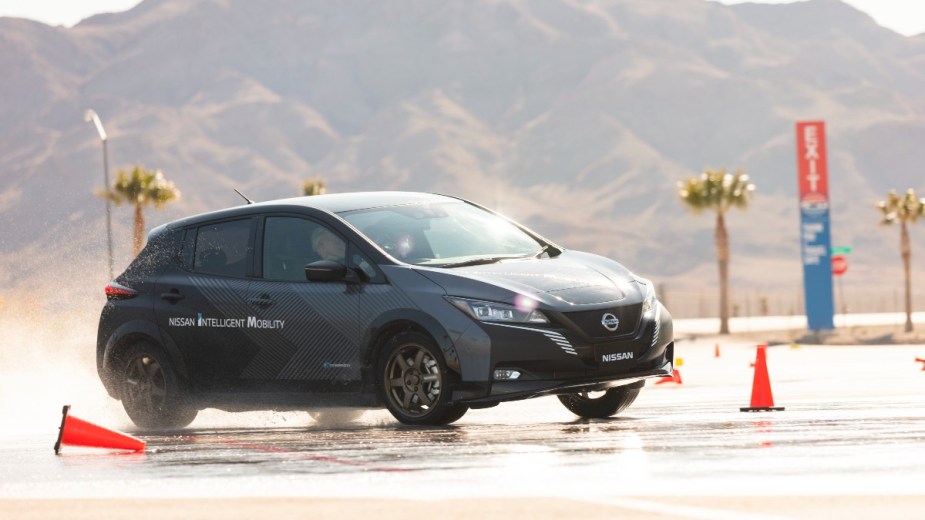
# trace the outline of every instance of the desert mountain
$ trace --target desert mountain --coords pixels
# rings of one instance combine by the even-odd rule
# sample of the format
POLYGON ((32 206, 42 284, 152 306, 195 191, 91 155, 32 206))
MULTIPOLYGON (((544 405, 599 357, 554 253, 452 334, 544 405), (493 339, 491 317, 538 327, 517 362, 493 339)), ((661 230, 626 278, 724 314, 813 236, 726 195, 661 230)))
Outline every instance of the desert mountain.
MULTIPOLYGON (((744 303, 767 295, 773 312, 792 312, 801 300, 794 125, 798 119, 827 121, 834 243, 855 246, 844 288, 854 309, 892 304, 901 281, 897 230, 880 229, 873 203, 891 188, 925 190, 925 39, 895 34, 839 0, 812 0, 790 4, 728 6, 703 0, 389 0, 342 1, 146 0, 130 11, 91 17, 72 28, 54 27, 19 19, 0 19, 0 293, 63 285, 79 295, 98 292, 107 279, 103 203, 93 193, 102 187, 101 150, 94 129, 82 120, 87 107, 98 111, 109 135, 109 159, 113 170, 139 163, 162 169, 183 191, 183 199, 162 212, 147 211, 149 227, 178 217, 242 203, 232 187, 259 201, 296 195, 302 178, 324 176, 331 191, 400 189, 444 192, 471 198, 525 223, 564 246, 609 255, 662 284, 676 314, 697 315, 716 283, 711 216, 691 217, 676 199, 675 183, 710 166, 745 167, 758 187, 751 209, 731 216, 734 296, 744 303)), ((117 270, 129 262, 131 210, 114 209, 117 270)), ((925 229, 913 229, 918 293, 925 297, 925 229)))

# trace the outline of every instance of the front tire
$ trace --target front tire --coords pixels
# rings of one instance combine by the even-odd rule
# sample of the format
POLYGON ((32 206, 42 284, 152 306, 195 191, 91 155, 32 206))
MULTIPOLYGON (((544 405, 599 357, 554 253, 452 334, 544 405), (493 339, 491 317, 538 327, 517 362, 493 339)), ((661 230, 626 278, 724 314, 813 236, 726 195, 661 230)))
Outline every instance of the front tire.
POLYGON ((148 429, 169 429, 182 428, 190 424, 198 414, 198 410, 185 404, 175 374, 166 357, 160 349, 149 343, 140 343, 130 347, 121 365, 120 378, 122 403, 126 412, 135 425, 148 429))
POLYGON ((564 394, 557 396, 561 403, 573 413, 583 418, 605 418, 613 416, 629 407, 636 399, 642 387, 635 385, 631 387, 626 386, 611 388, 601 393, 584 391, 580 393, 564 394))
POLYGON ((405 332, 392 337, 384 347, 378 363, 379 385, 381 395, 387 407, 396 419, 405 424, 414 425, 446 425, 458 420, 467 412, 469 406, 450 402, 452 390, 449 386, 459 378, 447 369, 442 353, 431 337, 417 332, 405 332))

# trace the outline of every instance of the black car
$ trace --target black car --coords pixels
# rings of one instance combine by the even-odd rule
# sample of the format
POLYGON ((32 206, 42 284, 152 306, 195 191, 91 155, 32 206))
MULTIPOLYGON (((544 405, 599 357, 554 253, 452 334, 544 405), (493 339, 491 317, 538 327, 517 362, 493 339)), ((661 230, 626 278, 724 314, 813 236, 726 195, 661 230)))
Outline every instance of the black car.
POLYGON ((647 378, 671 375, 674 362, 671 314, 657 301, 652 283, 605 257, 564 249, 524 227, 472 202, 441 195, 397 192, 372 192, 313 196, 246 205, 178 220, 152 230, 145 250, 105 289, 107 298, 98 327, 97 368, 109 395, 121 400, 132 422, 143 428, 173 428, 187 426, 204 407, 232 410, 278 409, 385 408, 406 424, 447 424, 460 418, 468 409, 553 394, 570 410, 581 417, 607 417, 622 411, 634 401, 647 378))

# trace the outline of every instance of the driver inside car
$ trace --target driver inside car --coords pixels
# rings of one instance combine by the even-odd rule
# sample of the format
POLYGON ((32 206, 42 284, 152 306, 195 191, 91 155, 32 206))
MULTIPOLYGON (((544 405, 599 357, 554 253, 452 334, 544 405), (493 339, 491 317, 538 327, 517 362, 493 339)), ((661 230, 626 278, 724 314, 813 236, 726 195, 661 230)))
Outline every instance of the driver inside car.
POLYGON ((324 228, 320 227, 312 233, 312 244, 315 251, 323 260, 327 260, 344 263, 346 250, 346 245, 345 241, 338 237, 332 232, 324 228))

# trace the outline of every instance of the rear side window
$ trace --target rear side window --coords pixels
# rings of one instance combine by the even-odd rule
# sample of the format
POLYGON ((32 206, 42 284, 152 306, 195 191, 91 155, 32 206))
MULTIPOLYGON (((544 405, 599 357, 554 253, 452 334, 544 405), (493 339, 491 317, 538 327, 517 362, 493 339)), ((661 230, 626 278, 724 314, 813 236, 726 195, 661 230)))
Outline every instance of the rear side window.
POLYGON ((254 225, 254 219, 244 219, 200 226, 197 231, 193 257, 193 271, 202 273, 238 277, 245 277, 249 270, 249 256, 254 225))

